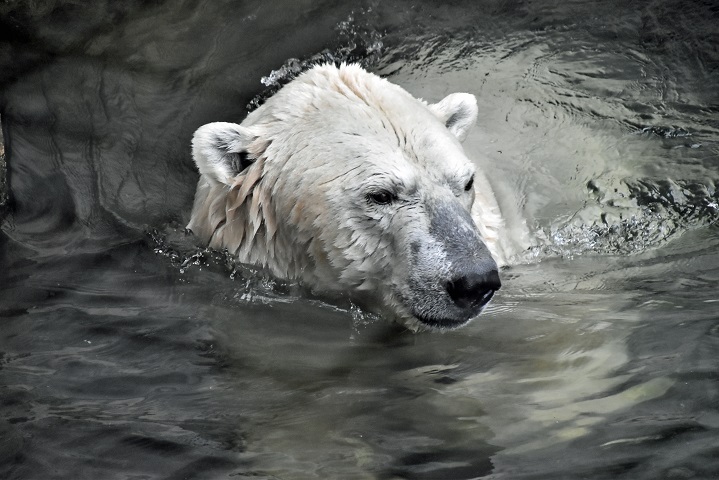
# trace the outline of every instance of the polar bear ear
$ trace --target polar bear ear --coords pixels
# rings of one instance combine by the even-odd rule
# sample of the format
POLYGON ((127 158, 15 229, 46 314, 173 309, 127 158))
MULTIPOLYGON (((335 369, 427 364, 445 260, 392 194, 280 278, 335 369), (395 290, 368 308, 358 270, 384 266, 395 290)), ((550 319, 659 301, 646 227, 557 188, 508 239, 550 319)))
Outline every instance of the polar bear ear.
POLYGON ((234 177, 254 162, 255 159, 250 156, 247 150, 249 144, 257 138, 250 130, 237 124, 222 122, 216 122, 204 125, 195 131, 192 141, 192 151, 194 160, 200 172, 215 181, 226 184, 231 184, 234 177))
POLYGON ((474 95, 466 93, 454 93, 447 96, 439 102, 428 106, 429 109, 442 121, 452 134, 456 136, 460 142, 465 139, 471 127, 475 124, 478 113, 477 101, 474 95))

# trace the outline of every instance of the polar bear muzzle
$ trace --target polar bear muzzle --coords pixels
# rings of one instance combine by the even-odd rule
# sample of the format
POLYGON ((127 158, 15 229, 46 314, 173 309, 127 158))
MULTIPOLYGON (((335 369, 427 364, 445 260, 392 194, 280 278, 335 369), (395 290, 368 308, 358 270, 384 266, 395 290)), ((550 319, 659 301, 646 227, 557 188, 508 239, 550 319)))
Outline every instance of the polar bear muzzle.
POLYGON ((411 257, 412 271, 408 285, 409 293, 401 296, 403 302, 415 318, 425 325, 434 328, 447 329, 456 328, 465 324, 480 313, 501 286, 497 265, 480 235, 469 213, 457 200, 440 199, 426 203, 430 221, 428 240, 419 240, 413 245, 411 257))

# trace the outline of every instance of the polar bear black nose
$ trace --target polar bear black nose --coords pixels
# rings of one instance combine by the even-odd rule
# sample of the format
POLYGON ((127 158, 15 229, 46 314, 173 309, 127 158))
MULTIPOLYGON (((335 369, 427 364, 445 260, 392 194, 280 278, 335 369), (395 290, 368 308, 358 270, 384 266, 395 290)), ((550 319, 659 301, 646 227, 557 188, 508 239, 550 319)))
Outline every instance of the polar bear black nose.
POLYGON ((477 309, 482 307, 490 301, 495 291, 499 290, 501 286, 500 278, 496 269, 489 270, 491 271, 481 273, 477 272, 473 272, 459 276, 447 283, 446 289, 450 297, 459 308, 466 309, 477 309))

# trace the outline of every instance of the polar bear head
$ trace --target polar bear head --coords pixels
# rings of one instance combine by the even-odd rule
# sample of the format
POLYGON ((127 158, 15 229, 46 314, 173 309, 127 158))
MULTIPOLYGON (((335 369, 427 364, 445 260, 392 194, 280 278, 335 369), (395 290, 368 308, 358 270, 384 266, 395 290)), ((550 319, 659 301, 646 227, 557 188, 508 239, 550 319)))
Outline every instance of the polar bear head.
POLYGON ((296 78, 239 124, 216 122, 199 127, 193 138, 193 156, 201 175, 189 228, 212 247, 225 248, 242 262, 262 266, 278 277, 299 281, 318 292, 344 292, 363 306, 402 321, 409 326, 448 329, 463 325, 478 314, 500 287, 497 264, 471 215, 479 173, 465 155, 460 144, 477 118, 476 99, 470 94, 456 93, 431 106, 415 98, 401 88, 354 65, 317 66, 296 78))

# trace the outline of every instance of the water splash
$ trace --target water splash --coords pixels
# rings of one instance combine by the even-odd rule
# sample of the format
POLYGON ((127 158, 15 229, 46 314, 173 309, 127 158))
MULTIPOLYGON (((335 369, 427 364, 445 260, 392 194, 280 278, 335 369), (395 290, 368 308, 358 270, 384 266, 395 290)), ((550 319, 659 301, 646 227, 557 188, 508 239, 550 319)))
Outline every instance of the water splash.
POLYGON ((688 180, 657 179, 625 179, 616 187, 603 184, 599 178, 586 184, 592 198, 584 207, 566 219, 544 229, 539 229, 539 236, 545 244, 533 253, 538 256, 543 254, 566 257, 588 253, 601 254, 632 254, 655 248, 691 229, 712 225, 719 221, 719 194, 713 181, 708 179, 703 182, 688 180))
POLYGON ((693 135, 684 128, 675 126, 648 126, 641 129, 639 133, 644 134, 650 135, 654 135, 665 138, 689 137, 693 135))
POLYGON ((192 232, 175 224, 168 224, 162 229, 154 228, 147 231, 146 236, 148 242, 155 254, 167 258, 172 266, 175 267, 185 281, 191 281, 189 276, 200 270, 205 269, 216 272, 223 276, 229 277, 239 287, 234 289, 233 299, 242 303, 257 303, 288 302, 296 299, 293 293, 294 285, 290 282, 279 280, 271 276, 263 269, 239 263, 236 258, 225 250, 220 251, 207 247, 197 247, 192 232))
POLYGON ((347 19, 339 23, 335 29, 337 33, 337 46, 331 49, 325 49, 305 59, 291 58, 285 61, 282 66, 261 78, 260 82, 268 88, 250 101, 246 107, 250 111, 256 109, 283 86, 295 78, 300 74, 316 65, 330 63, 338 65, 342 63, 358 63, 364 67, 369 67, 378 63, 382 54, 383 46, 381 33, 371 26, 374 11, 372 6, 350 15, 347 19))
POLYGON ((5 157, 4 139, 2 131, 2 119, 0 116, 0 217, 1 219, 8 204, 9 197, 8 195, 7 172, 7 167, 5 157))

